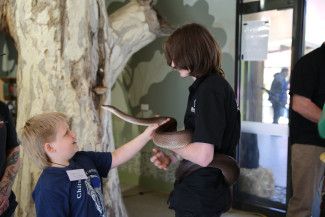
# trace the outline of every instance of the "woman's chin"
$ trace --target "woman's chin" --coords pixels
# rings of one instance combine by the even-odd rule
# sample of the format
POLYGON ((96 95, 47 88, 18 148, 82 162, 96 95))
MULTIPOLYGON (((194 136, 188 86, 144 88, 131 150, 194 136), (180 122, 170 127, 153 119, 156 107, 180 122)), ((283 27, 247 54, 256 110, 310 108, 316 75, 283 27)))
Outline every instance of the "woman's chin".
POLYGON ((180 77, 185 78, 189 76, 188 74, 180 74, 180 77))

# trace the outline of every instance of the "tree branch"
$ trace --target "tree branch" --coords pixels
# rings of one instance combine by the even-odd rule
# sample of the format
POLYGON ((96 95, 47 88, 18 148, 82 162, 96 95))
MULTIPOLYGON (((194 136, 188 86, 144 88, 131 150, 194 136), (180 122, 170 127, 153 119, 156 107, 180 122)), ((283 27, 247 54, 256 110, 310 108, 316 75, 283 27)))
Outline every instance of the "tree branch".
POLYGON ((110 63, 112 63, 112 84, 114 84, 117 78, 124 67, 128 59, 136 52, 141 48, 148 44, 158 37, 161 36, 170 34, 173 30, 161 17, 151 6, 151 1, 144 1, 136 2, 132 1, 109 16, 109 20, 112 28, 117 36, 115 39, 110 59, 110 63), (161 28, 161 24, 165 25, 161 28), (118 63, 116 67, 113 66, 118 63))

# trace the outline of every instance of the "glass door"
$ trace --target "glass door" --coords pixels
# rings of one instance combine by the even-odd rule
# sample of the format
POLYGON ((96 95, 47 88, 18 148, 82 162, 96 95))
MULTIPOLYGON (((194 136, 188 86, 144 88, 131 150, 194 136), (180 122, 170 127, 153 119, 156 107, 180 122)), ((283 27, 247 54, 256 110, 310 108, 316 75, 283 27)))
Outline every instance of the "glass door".
POLYGON ((288 135, 289 80, 292 62, 293 27, 294 7, 290 5, 281 5, 278 0, 272 2, 277 4, 272 7, 271 1, 248 2, 240 4, 241 13, 239 17, 239 24, 240 48, 238 64, 238 76, 237 89, 241 113, 242 126, 240 143, 238 149, 238 159, 241 169, 241 174, 237 185, 235 189, 234 206, 243 209, 255 210, 273 216, 285 216, 287 202, 288 178, 288 158, 289 154, 288 135))
POLYGON ((288 87, 288 82, 291 62, 292 26, 292 13, 293 9, 285 10, 273 10, 249 14, 242 17, 243 29, 249 29, 243 35, 246 41, 242 41, 242 45, 252 47, 256 46, 262 50, 241 47, 243 51, 248 52, 246 57, 242 54, 240 77, 241 77, 240 92, 240 107, 242 115, 242 133, 239 148, 239 159, 241 167, 241 177, 239 183, 239 188, 243 196, 266 201, 273 202, 275 207, 284 208, 286 203, 287 164, 288 148, 288 87), (255 46, 250 44, 258 42, 255 46))

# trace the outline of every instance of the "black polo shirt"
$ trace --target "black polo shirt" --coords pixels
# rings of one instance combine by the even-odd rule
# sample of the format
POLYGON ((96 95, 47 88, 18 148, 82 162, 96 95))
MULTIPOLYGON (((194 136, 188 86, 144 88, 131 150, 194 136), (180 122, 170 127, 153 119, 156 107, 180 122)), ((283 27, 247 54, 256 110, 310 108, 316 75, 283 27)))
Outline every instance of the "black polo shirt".
POLYGON ((194 83, 189 88, 189 96, 184 122, 185 128, 190 129, 193 133, 192 142, 200 142, 213 144, 215 147, 215 152, 219 153, 223 153, 234 157, 235 153, 235 148, 238 142, 240 131, 240 117, 234 92, 229 83, 221 76, 215 73, 210 73, 200 78, 196 79, 194 83))
POLYGON ((7 158, 6 160, 7 151, 14 148, 18 145, 16 131, 8 108, 6 104, 0 101, 0 180, 3 175, 5 169, 6 163, 7 158))
MULTIPOLYGON (((233 90, 226 80, 216 73, 209 73, 203 77, 199 78, 190 86, 189 91, 190 91, 188 101, 184 122, 185 128, 193 132, 192 142, 198 142, 209 143, 215 146, 215 152, 222 153, 232 156, 235 154, 235 148, 238 142, 240 131, 240 117, 233 90)), ((203 167, 176 181, 169 200, 170 208, 174 209, 177 216, 187 216, 188 213, 193 213, 193 216, 212 216, 224 212, 229 209, 231 199, 229 186, 225 183, 221 171, 215 168, 203 167)))
MULTIPOLYGON (((320 108, 322 108, 324 104, 325 98, 325 44, 304 56, 297 62, 291 75, 290 88, 290 95, 292 96, 296 94, 308 98, 320 108)), ((290 105, 290 131, 289 135, 291 144, 297 143, 302 144, 311 144, 319 146, 325 147, 325 139, 321 139, 318 132, 317 124, 305 118, 298 113, 292 110, 292 108, 290 105)))

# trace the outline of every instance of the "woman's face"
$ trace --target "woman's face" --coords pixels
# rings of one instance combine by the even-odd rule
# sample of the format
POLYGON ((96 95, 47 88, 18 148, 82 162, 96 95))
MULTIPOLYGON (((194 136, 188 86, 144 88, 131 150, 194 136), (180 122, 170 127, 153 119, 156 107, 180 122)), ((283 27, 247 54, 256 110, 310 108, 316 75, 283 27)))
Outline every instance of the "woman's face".
POLYGON ((190 70, 185 69, 181 69, 175 68, 175 65, 173 61, 172 60, 171 67, 179 72, 180 76, 180 77, 184 78, 190 76, 190 70))

